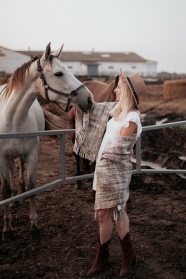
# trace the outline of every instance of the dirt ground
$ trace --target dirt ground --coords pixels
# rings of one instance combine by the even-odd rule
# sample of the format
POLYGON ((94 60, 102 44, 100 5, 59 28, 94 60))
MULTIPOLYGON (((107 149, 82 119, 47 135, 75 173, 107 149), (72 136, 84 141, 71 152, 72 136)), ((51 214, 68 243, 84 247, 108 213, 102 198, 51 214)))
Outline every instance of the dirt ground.
MULTIPOLYGON (((13 224, 15 237, 11 242, 4 242, 0 240, 0 279, 37 279, 41 278, 48 279, 68 279, 82 278, 94 259, 98 243, 98 225, 94 218, 92 194, 91 188, 93 179, 83 180, 83 186, 81 190, 75 189, 76 183, 69 183, 55 187, 37 195, 36 200, 41 236, 41 240, 31 240, 29 233, 29 201, 26 199, 20 202, 20 205, 12 207, 13 224)), ((131 236, 136 250, 138 266, 135 279, 186 279, 185 260, 186 251, 185 240, 185 195, 186 177, 182 177, 176 174, 140 174, 132 176, 130 190, 132 203, 127 205, 130 222, 131 236)), ((164 167, 186 169, 186 155, 185 128, 174 128, 142 133, 142 156, 143 160, 157 163, 164 167)), ((185 105, 186 99, 163 100, 163 85, 147 85, 147 94, 141 98, 141 110, 144 115, 143 125, 153 125, 158 121, 167 118, 167 122, 181 121, 186 119, 185 105)), ((39 162, 36 177, 36 187, 60 178, 59 153, 59 142, 42 136, 39 155, 39 162)), ((117 279, 122 259, 121 250, 115 227, 114 229, 110 249, 110 263, 103 273, 91 278, 104 279, 117 279)), ((70 136, 66 136, 66 169, 67 177, 76 175, 76 166, 70 136)), ((0 208, 0 232, 3 228, 3 208, 0 208)), ((70 128, 64 114, 64 128, 70 128)), ((94 164, 91 164, 91 171, 94 172, 94 164)))

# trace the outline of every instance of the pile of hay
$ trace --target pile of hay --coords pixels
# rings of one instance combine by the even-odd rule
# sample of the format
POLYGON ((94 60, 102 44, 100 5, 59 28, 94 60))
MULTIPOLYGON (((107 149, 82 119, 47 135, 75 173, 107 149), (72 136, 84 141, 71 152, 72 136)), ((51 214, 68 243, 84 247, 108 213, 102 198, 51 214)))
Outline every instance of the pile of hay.
POLYGON ((165 81, 163 87, 163 91, 164 97, 165 99, 182 98, 182 97, 185 98, 186 96, 186 79, 184 80, 177 80, 165 81))

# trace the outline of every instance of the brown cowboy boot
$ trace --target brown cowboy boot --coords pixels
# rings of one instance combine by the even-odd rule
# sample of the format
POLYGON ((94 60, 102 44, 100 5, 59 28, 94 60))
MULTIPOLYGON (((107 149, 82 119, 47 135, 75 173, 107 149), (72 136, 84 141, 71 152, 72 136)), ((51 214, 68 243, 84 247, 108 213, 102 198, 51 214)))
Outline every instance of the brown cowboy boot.
POLYGON ((121 245, 123 253, 123 258, 124 260, 121 267, 120 272, 120 277, 124 277, 131 273, 132 272, 134 272, 136 268, 136 255, 134 250, 133 245, 130 238, 130 233, 127 233, 123 239, 124 240, 120 240, 121 245))
POLYGON ((93 276, 97 274, 102 272, 106 266, 108 262, 109 256, 110 256, 108 248, 110 243, 110 239, 109 241, 101 245, 100 243, 98 249, 96 256, 96 258, 92 265, 87 274, 88 278, 90 276, 93 276))

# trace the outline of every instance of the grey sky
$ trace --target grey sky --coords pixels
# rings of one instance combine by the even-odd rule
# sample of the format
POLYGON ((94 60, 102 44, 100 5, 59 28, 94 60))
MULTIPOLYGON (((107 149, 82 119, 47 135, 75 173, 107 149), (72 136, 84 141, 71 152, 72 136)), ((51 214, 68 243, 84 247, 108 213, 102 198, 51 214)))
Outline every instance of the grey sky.
POLYGON ((186 73, 186 0, 54 0, 50 1, 46 0, 0 0, 0 7, 1 11, 0 20, 0 45, 15 50, 24 50, 29 48, 33 50, 43 50, 50 41, 53 50, 58 49, 64 42, 64 50, 76 50, 81 51, 86 50, 123 52, 132 51, 147 59, 158 62, 158 72, 163 71, 182 73, 186 73))

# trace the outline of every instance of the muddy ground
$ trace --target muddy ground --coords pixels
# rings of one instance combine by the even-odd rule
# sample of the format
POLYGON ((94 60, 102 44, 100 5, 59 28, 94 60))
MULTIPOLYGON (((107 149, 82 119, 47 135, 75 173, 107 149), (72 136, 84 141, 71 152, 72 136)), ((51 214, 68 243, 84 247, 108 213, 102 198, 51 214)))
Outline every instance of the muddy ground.
MULTIPOLYGON (((90 266, 96 252, 98 241, 98 226, 94 218, 92 194, 91 188, 92 180, 83 180, 83 188, 79 190, 75 189, 76 183, 71 183, 58 186, 37 195, 36 200, 41 236, 41 240, 31 240, 29 233, 29 203, 27 199, 20 202, 20 205, 12 208, 13 225, 14 229, 14 240, 10 242, 4 242, 0 240, 0 279, 53 279, 57 278, 64 279, 71 279, 80 278, 90 266)), ((132 177, 130 188, 132 204, 128 204, 131 234, 137 255, 138 266, 136 279, 186 279, 185 260, 186 251, 185 242, 185 192, 186 180, 176 174, 139 174, 132 177)), ((142 140, 142 160, 155 162, 164 167, 186 169, 186 155, 185 128, 172 128, 143 133, 142 140)), ((167 122, 186 120, 185 105, 186 99, 163 100, 163 85, 147 85, 148 93, 141 100, 141 110, 144 114, 144 125, 153 125, 159 120, 167 118, 167 122)), ((38 169, 36 175, 36 185, 39 186, 59 178, 59 142, 44 136, 41 140, 38 169)), ((114 230, 110 250, 111 256, 109 265, 103 273, 94 277, 98 279, 117 279, 122 259, 121 250, 115 227, 114 230)), ((66 169, 67 177, 76 175, 75 161, 72 150, 71 136, 66 136, 66 169)), ((3 228, 3 209, 0 208, 0 232, 3 228)), ((70 128, 64 114, 64 128, 70 128)), ((94 164, 91 164, 91 171, 94 172, 94 164)))

